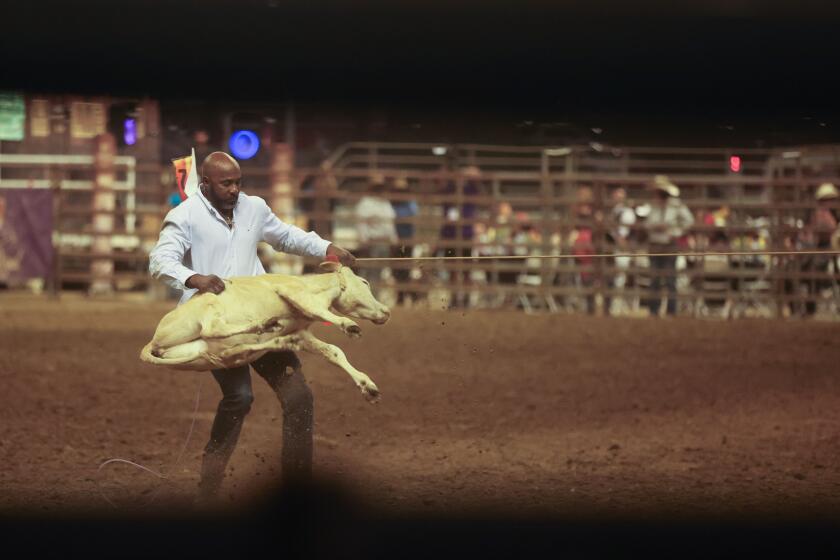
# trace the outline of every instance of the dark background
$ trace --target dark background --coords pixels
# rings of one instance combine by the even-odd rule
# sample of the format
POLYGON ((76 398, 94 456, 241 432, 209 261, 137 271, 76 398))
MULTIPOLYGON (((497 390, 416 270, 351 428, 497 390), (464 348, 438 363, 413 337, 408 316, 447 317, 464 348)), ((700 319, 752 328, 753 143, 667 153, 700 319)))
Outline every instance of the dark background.
POLYGON ((592 139, 591 128, 603 128, 602 142, 656 145, 737 145, 749 147, 838 141, 840 134, 837 103, 837 28, 840 6, 810 0, 784 3, 739 0, 698 2, 642 1, 545 2, 523 1, 398 2, 186 1, 139 0, 59 2, 31 0, 4 6, 0 88, 119 95, 149 94, 182 111, 184 102, 200 101, 208 105, 291 101, 308 114, 336 114, 364 119, 386 118, 388 126, 378 132, 382 139, 484 141, 491 137, 519 144, 592 139))
POLYGON ((836 558, 840 551, 834 522, 778 518, 753 521, 742 519, 595 518, 590 516, 573 519, 510 515, 452 515, 435 517, 419 515, 387 516, 377 509, 375 504, 363 503, 334 482, 323 481, 317 485, 278 489, 249 511, 213 514, 112 512, 66 518, 30 515, 0 516, 0 535, 7 550, 24 551, 32 558, 284 558, 328 559, 463 558, 495 559, 500 558, 672 558, 706 560, 710 558, 836 558))

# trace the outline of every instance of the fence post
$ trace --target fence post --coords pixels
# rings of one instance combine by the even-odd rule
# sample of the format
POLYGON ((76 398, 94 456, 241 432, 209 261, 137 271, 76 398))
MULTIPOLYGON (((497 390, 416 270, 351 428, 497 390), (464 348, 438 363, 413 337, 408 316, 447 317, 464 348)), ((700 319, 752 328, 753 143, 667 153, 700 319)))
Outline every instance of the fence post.
MULTIPOLYGON (((270 175, 270 206, 276 215, 285 222, 291 224, 295 224, 294 205, 292 194, 291 174, 294 166, 293 153, 292 147, 287 143, 275 143, 271 152, 270 175)), ((297 258, 280 252, 274 254, 273 264, 277 267, 277 270, 269 271, 289 274, 294 273, 294 262, 297 258)))
MULTIPOLYGON (((555 205, 553 199, 554 193, 551 178, 549 157, 544 148, 541 152, 541 163, 540 194, 542 211, 540 227, 541 243, 540 251, 542 255, 550 255, 552 250, 552 238, 551 224, 554 218, 555 205)), ((540 283, 538 290, 541 303, 546 303, 549 299, 554 297, 548 295, 553 286, 552 285, 550 272, 554 263, 546 259, 540 259, 540 283)))
MULTIPOLYGON (((592 212, 593 223, 592 234, 592 251, 596 254, 602 254, 608 249, 605 241, 606 233, 605 222, 607 218, 605 214, 605 203, 606 191, 604 183, 599 180, 593 185, 594 197, 592 212)), ((593 288, 592 302, 593 306, 592 313, 597 315, 598 305, 600 305, 600 313, 604 316, 609 316, 611 299, 609 294, 610 288, 607 284, 607 276, 604 269, 608 266, 603 258, 594 258, 592 264, 594 268, 593 273, 595 281, 593 288), (600 299, 600 304, 595 300, 600 299)))
POLYGON ((319 173, 316 177, 314 185, 314 194, 313 209, 314 217, 312 221, 314 229, 318 234, 326 238, 332 238, 333 234, 330 221, 331 213, 331 203, 329 195, 331 189, 329 184, 327 184, 325 173, 319 173))
POLYGON ((94 144, 95 148, 94 157, 94 169, 95 175, 93 187, 93 220, 91 252, 96 255, 101 255, 91 260, 91 280, 89 291, 91 295, 110 294, 113 290, 113 283, 114 263, 111 257, 111 238, 114 228, 115 193, 113 189, 115 178, 114 158, 116 154, 116 145, 114 137, 107 132, 96 137, 94 144))
MULTIPOLYGON (((459 257, 465 255, 464 246, 464 238, 463 233, 464 223, 464 177, 460 168, 457 168, 456 187, 456 207, 458 210, 458 220, 456 223, 456 249, 453 255, 459 257)), ((467 265, 467 261, 458 259, 454 261, 456 269, 455 296, 452 300, 457 304, 462 303, 465 307, 468 305, 469 295, 464 293, 464 280, 463 275, 470 274, 462 268, 467 265)))
POLYGON ((61 271, 62 266, 61 259, 61 216, 62 198, 61 185, 62 177, 56 165, 49 168, 49 175, 51 184, 50 188, 53 194, 52 200, 53 222, 53 234, 56 241, 53 245, 52 277, 50 284, 50 293, 52 297, 58 298, 62 288, 61 271))
POLYGON ((293 167, 292 151, 289 145, 285 143, 278 143, 273 146, 270 168, 271 186, 271 207, 278 216, 285 221, 291 221, 294 217, 292 196, 291 174, 293 167))

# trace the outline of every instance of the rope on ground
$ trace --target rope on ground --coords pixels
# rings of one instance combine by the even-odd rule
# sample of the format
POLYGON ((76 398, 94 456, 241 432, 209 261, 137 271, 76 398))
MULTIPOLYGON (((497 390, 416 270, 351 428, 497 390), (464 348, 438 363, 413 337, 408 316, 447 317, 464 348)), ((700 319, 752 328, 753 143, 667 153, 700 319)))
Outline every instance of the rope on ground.
MULTIPOLYGON (((203 382, 203 377, 199 381, 195 399, 195 404, 192 416, 192 421, 185 440, 172 468, 176 468, 182 459, 193 433, 196 422, 203 382)), ((147 467, 141 464, 122 458, 111 458, 100 464, 97 470, 97 475, 101 472, 104 467, 110 464, 121 463, 129 465, 147 472, 165 481, 170 477, 147 467)), ((102 498, 115 509, 119 507, 110 499, 105 494, 102 489, 98 479, 95 481, 98 490, 102 498)), ((161 484, 155 490, 147 502, 142 506, 147 508, 156 498, 158 493, 162 486, 161 484)))

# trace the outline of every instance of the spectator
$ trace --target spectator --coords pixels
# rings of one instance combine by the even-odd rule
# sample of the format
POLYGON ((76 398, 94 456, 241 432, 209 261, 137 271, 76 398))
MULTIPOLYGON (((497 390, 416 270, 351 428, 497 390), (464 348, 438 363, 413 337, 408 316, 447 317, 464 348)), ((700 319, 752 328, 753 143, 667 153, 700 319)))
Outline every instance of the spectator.
MULTIPOLYGON (((461 220, 474 220, 476 212, 476 206, 474 202, 465 201, 460 207, 456 203, 450 202, 444 203, 443 211, 446 222, 441 231, 441 238, 445 240, 454 240, 457 236, 456 223, 461 220)), ((478 181, 481 175, 480 171, 475 165, 462 169, 462 174, 464 178, 463 193, 465 198, 477 195, 480 191, 478 181)), ((474 228, 472 223, 463 223, 461 227, 461 238, 465 241, 471 241, 474 236, 474 228)), ((446 195, 453 195, 458 191, 455 182, 448 181, 440 193, 446 195)), ((463 256, 469 256, 470 250, 447 248, 446 253, 448 257, 457 253, 463 256)))
POLYGON ((528 255, 537 256, 541 254, 542 242, 542 234, 539 228, 535 226, 528 212, 515 212, 516 229, 513 240, 516 249, 513 254, 524 256, 528 255))
MULTIPOLYGON (((441 230, 440 237, 444 244, 443 251, 444 256, 454 256, 467 257, 471 256, 471 247, 474 237, 474 228, 471 222, 476 216, 477 205, 468 199, 480 193, 479 181, 482 174, 478 167, 470 166, 461 170, 464 181, 462 194, 466 200, 461 204, 450 202, 444 203, 443 210, 445 222, 441 230), (457 240, 459 231, 456 226, 461 222, 460 234, 462 245, 451 247, 457 240)), ((467 307, 468 293, 458 289, 452 301, 452 307, 467 307)), ((455 181, 447 181, 440 194, 453 195, 457 193, 457 187, 455 181)), ((469 270, 464 269, 456 272, 452 277, 456 281, 460 278, 464 283, 469 284, 469 270)), ((459 262, 460 266, 466 262, 459 262)))
MULTIPOLYGON (((574 208, 575 227, 570 236, 572 251, 576 255, 575 262, 580 269, 578 276, 580 285, 586 292, 586 311, 590 314, 596 314, 596 305, 595 290, 602 285, 599 281, 601 279, 600 266, 591 255, 597 253, 596 240, 604 239, 602 226, 603 216, 600 212, 596 212, 593 207, 594 195, 590 187, 583 187, 578 190, 577 196, 578 200, 574 208)), ((607 314, 611 305, 611 298, 607 295, 604 299, 604 310, 607 314)))
MULTIPOLYGON (((514 226, 513 221, 514 213, 511 205, 507 202, 500 202, 497 207, 493 239, 495 245, 494 250, 495 254, 501 256, 514 254, 513 244, 514 242, 514 226)), ((518 272, 514 269, 508 270, 501 270, 497 272, 497 279, 500 284, 515 284, 518 272)), ((495 261, 502 267, 511 267, 512 262, 503 260, 501 261, 495 261)))
POLYGON ((812 216, 811 223, 814 230, 816 246, 817 250, 829 250, 832 245, 832 237, 836 234, 840 220, 840 210, 838 210, 837 204, 840 194, 835 186, 830 183, 823 183, 818 189, 815 196, 817 203, 816 209, 812 216))
MULTIPOLYGON (((816 207, 808 219, 808 225, 810 230, 806 235, 807 248, 825 251, 832 249, 832 244, 838 233, 838 224, 840 224, 840 213, 836 205, 840 194, 835 186, 830 183, 822 183, 815 194, 816 207)), ((812 316, 816 313, 817 305, 816 299, 820 292, 831 284, 827 280, 811 278, 805 280, 809 297, 805 304, 805 312, 807 316, 812 316)), ((803 258, 802 269, 806 274, 823 273, 829 272, 829 265, 832 255, 810 255, 803 258)))
MULTIPOLYGON (((618 252, 625 253, 629 250, 632 227, 637 223, 635 210, 626 202, 626 189, 618 187, 611 194, 613 205, 611 212, 611 235, 618 252)), ((614 256, 615 266, 617 271, 613 279, 613 286, 618 290, 623 290, 627 284, 628 277, 627 272, 631 264, 631 257, 627 256, 614 256)), ((623 296, 617 298, 614 304, 620 314, 629 310, 629 304, 623 296)), ((605 309, 609 313, 611 309, 605 309)))
MULTIPOLYGON (((400 258, 412 257, 415 227, 413 223, 402 222, 396 224, 396 231, 398 242, 393 248, 392 256, 400 258)), ((402 304, 407 296, 413 300, 416 295, 412 292, 407 292, 401 285, 409 281, 411 272, 411 261, 402 261, 393 268, 393 275, 398 284, 397 291, 397 303, 402 304)), ((418 206, 416 200, 395 200, 391 202, 397 221, 412 218, 418 214, 418 206)), ((399 195, 408 194, 408 183, 405 177, 401 176, 394 179, 392 192, 399 195)))
MULTIPOLYGON (((374 174, 371 179, 368 194, 362 197, 356 205, 355 210, 360 251, 363 256, 373 258, 387 258, 391 256, 391 247, 396 244, 398 238, 394 222, 396 214, 390 202, 381 196, 386 190, 384 178, 381 174, 374 174)), ((374 263, 372 267, 362 268, 359 273, 372 284, 380 281, 383 267, 380 263, 374 263)))
MULTIPOLYGON (((689 249, 693 252, 702 252, 708 250, 722 251, 724 246, 729 247, 730 241, 725 229, 731 209, 727 205, 723 205, 716 210, 701 212, 697 221, 704 227, 689 240, 689 249)), ((692 256, 687 258, 687 267, 692 268, 698 268, 702 269, 706 267, 707 256, 692 256)), ((723 259, 728 263, 730 259, 723 259)), ((738 242, 737 236, 734 242, 738 242)), ((718 262, 717 258, 712 260, 718 262)))
POLYGON ((533 254, 539 254, 542 237, 538 229, 534 227, 528 212, 516 212, 514 216, 516 229, 513 238, 513 244, 516 247, 513 254, 520 256, 525 256, 533 254))
MULTIPOLYGON (((679 200, 680 190, 665 175, 658 175, 653 179, 654 200, 645 224, 648 235, 648 248, 650 253, 677 253, 679 239, 694 223, 693 213, 679 200)), ((658 316, 661 299, 660 289, 663 279, 668 293, 666 313, 672 316, 676 314, 676 256, 672 255, 650 257, 650 264, 653 274, 649 298, 646 303, 652 317, 658 316)))
MULTIPOLYGON (((472 256, 479 257, 488 257, 496 255, 494 243, 495 230, 492 226, 488 226, 486 222, 477 222, 474 226, 474 237, 475 243, 472 249, 472 256)), ((470 296, 470 306, 472 307, 492 305, 494 298, 490 297, 489 293, 474 289, 478 286, 486 286, 489 280, 487 271, 482 268, 474 268, 471 272, 471 278, 473 289, 470 296)))

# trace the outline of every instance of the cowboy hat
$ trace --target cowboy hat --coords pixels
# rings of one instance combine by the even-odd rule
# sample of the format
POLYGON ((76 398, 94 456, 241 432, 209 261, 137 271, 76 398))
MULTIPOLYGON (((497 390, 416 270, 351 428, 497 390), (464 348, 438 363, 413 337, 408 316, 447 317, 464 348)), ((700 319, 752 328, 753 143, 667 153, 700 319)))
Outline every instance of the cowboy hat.
POLYGON ((481 172, 479 168, 474 165, 461 168, 461 172, 465 178, 471 178, 476 179, 481 177, 481 172))
POLYGON ((385 175, 380 172, 374 172, 370 174, 369 180, 370 184, 374 186, 384 185, 385 181, 385 175))
POLYGON ((823 200, 839 198, 840 194, 835 186, 831 183, 822 183, 818 188, 815 196, 818 201, 823 200))
POLYGON ((408 183, 407 179, 403 176, 399 176, 394 179, 393 185, 395 189, 404 190, 408 188, 408 183))
POLYGON ((679 197, 680 193, 680 189, 670 181, 670 179, 665 175, 656 175, 653 180, 653 188, 659 190, 666 192, 669 196, 674 197, 679 197))

